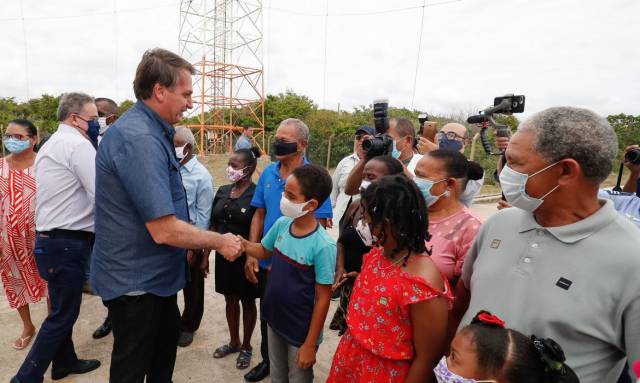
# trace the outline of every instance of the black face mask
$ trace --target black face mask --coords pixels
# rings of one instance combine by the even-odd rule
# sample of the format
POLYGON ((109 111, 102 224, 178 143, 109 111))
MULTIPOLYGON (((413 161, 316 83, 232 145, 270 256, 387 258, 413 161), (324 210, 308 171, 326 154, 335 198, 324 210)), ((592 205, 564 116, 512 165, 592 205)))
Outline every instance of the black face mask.
POLYGON ((277 156, 284 156, 292 154, 297 152, 297 146, 298 146, 296 142, 287 142, 280 140, 275 140, 272 147, 273 153, 277 156))

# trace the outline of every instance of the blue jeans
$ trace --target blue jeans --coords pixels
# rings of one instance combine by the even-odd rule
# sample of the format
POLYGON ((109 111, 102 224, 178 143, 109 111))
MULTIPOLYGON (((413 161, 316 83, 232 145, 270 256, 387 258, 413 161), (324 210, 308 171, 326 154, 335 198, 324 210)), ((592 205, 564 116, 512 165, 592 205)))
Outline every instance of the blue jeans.
POLYGON ((43 381, 44 374, 51 363, 53 369, 65 369, 74 365, 78 361, 72 340, 72 333, 73 327, 78 317, 82 296, 82 288, 85 278, 85 265, 90 253, 90 245, 88 237, 83 240, 81 232, 60 232, 55 231, 48 234, 38 233, 34 252, 36 264, 41 277, 48 282, 48 288, 51 311, 43 323, 31 349, 16 376, 23 383, 39 383, 43 381))

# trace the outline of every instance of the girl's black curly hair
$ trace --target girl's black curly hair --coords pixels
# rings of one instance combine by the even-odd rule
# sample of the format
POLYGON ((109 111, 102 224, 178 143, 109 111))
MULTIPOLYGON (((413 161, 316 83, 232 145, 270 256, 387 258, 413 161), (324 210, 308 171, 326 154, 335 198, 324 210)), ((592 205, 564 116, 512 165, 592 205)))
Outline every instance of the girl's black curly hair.
MULTIPOLYGON (((372 227, 384 225, 385 219, 389 221, 392 234, 397 244, 392 255, 405 250, 417 253, 427 252, 425 241, 429 241, 427 208, 423 196, 413 181, 401 174, 385 176, 369 186, 361 195, 362 203, 371 219, 372 227)), ((384 243, 385 239, 382 233, 383 238, 379 238, 380 243, 384 243)))

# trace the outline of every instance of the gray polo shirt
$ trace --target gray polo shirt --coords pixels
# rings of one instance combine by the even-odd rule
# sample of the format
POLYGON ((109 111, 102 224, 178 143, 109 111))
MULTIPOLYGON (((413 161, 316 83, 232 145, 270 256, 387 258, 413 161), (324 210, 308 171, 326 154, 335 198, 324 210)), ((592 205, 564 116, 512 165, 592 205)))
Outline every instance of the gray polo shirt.
POLYGON ((471 294, 470 304, 460 326, 467 325, 479 310, 488 310, 504 319, 507 326, 526 334, 553 338, 562 346, 567 357, 567 364, 575 370, 582 383, 615 383, 622 370, 625 357, 632 361, 640 360, 640 231, 631 223, 615 211, 612 201, 601 201, 602 206, 596 213, 574 224, 551 228, 542 228, 535 220, 532 214, 517 208, 505 209, 488 219, 481 228, 463 266, 462 279, 471 294))

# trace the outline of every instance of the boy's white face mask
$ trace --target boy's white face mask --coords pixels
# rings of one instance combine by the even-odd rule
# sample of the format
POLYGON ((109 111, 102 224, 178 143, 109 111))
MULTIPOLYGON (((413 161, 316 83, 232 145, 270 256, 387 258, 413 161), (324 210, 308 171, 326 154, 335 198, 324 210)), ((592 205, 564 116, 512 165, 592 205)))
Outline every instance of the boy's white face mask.
POLYGON ((283 215, 294 219, 298 218, 306 214, 308 211, 303 210, 303 209, 309 201, 304 202, 300 203, 295 203, 286 198, 283 192, 280 202, 280 209, 283 215))

